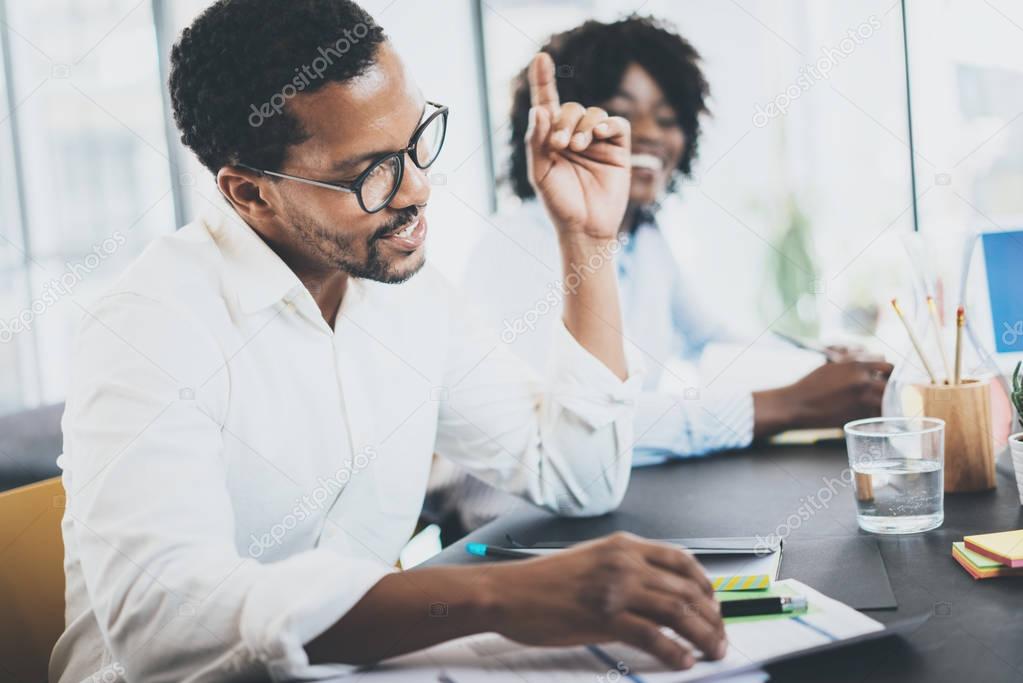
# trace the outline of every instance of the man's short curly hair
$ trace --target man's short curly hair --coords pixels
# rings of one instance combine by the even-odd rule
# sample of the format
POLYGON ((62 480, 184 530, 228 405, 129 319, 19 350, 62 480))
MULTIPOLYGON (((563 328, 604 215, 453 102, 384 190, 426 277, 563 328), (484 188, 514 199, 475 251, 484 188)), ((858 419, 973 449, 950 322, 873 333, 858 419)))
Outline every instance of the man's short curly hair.
POLYGON ((181 132, 181 139, 215 175, 224 165, 243 163, 259 168, 276 169, 284 162, 288 147, 306 140, 307 134, 287 110, 287 102, 300 93, 316 91, 329 83, 346 82, 365 72, 374 62, 378 45, 387 40, 384 32, 361 7, 349 0, 218 0, 185 29, 172 51, 169 85, 176 124, 181 132))
MULTIPOLYGON (((692 45, 667 24, 650 17, 633 15, 613 23, 588 21, 576 28, 553 36, 541 50, 550 54, 557 66, 557 87, 562 101, 575 101, 585 106, 597 106, 614 95, 628 66, 634 62, 646 70, 664 92, 667 100, 674 110, 686 139, 685 149, 677 170, 687 177, 691 172, 691 165, 697 154, 701 125, 700 116, 708 111, 706 104, 709 87, 699 66, 700 56, 692 45)), ((530 103, 527 70, 523 70, 514 81, 511 117, 511 153, 508 179, 515 194, 523 200, 536 195, 528 180, 525 141, 530 103)))

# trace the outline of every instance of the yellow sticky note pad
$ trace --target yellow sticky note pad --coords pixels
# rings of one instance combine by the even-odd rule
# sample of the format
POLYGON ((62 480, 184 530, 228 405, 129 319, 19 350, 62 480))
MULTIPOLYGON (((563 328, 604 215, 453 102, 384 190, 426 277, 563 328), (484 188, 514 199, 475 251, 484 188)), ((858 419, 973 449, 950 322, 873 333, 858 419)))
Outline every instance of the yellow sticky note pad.
POLYGON ((966 536, 964 540, 966 548, 1010 567, 1015 568, 1023 567, 1023 530, 1012 530, 1003 532, 966 536))

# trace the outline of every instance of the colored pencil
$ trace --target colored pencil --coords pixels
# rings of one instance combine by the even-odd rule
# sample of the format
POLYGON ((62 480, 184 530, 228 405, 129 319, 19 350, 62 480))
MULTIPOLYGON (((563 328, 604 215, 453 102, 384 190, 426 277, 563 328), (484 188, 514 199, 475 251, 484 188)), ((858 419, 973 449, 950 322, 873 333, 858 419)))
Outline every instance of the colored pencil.
POLYGON ((936 341, 942 361, 945 373, 945 384, 950 383, 952 374, 947 354, 946 354, 942 338, 941 327, 938 311, 934 298, 931 296, 927 296, 927 303, 929 310, 936 341))
POLYGON ((892 299, 891 304, 906 330, 911 342, 917 353, 932 384, 938 383, 929 363, 926 358, 921 345, 917 337, 898 304, 897 299, 892 299))
POLYGON ((965 321, 965 314, 963 306, 959 306, 957 310, 956 321, 955 365, 954 378, 954 384, 959 385, 961 382, 962 350, 962 333, 965 321))

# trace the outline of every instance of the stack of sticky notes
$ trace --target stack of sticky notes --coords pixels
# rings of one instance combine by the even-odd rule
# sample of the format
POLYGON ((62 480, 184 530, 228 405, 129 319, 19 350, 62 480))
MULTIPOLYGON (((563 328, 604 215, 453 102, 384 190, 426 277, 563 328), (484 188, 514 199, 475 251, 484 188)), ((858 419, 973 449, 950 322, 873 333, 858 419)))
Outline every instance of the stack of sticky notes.
POLYGON ((963 542, 953 543, 953 556, 974 579, 982 579, 1009 576, 1023 576, 1023 530, 965 536, 963 542))

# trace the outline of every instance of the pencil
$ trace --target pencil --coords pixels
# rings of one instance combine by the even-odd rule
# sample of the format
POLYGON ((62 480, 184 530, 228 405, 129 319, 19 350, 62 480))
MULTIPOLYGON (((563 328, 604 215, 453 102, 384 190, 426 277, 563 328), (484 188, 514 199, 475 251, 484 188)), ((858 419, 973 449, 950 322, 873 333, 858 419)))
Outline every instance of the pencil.
POLYGON ((932 384, 937 384, 936 378, 925 356, 919 341, 900 308, 896 299, 892 299, 891 303, 894 309, 905 328, 912 344, 916 351, 932 384))
POLYGON ((962 333, 965 321, 965 314, 963 305, 957 308, 956 321, 955 365, 954 378, 954 384, 959 385, 961 381, 962 351, 962 333))
POLYGON ((927 301, 936 341, 942 361, 945 373, 945 384, 949 383, 952 376, 947 355, 942 341, 941 326, 939 318, 937 306, 932 296, 928 296, 927 301))
POLYGON ((505 548, 479 543, 468 543, 465 550, 470 554, 481 557, 490 557, 506 559, 531 559, 537 557, 537 553, 532 553, 527 550, 522 550, 505 548))

